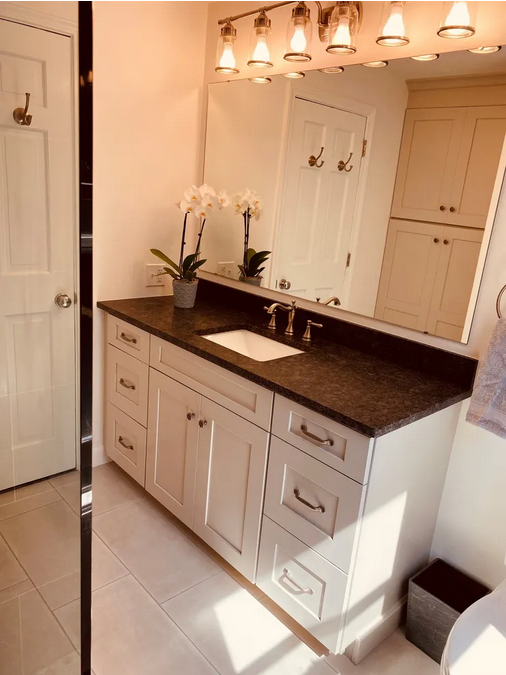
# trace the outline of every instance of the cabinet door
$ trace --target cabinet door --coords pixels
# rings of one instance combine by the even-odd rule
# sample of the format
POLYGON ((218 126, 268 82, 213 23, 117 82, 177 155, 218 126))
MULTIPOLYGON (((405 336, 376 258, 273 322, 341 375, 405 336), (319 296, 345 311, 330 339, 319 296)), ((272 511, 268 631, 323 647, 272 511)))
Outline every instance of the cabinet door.
POLYGON ((450 215, 449 223, 463 226, 481 228, 485 227, 506 132, 506 106, 468 107, 451 200, 451 208, 455 209, 450 215))
POLYGON ((216 551, 247 578, 254 583, 258 551, 268 447, 268 433, 211 401, 203 399, 201 414, 202 427, 200 431, 195 508, 194 531, 216 551))
POLYGON ((452 190, 466 114, 466 108, 442 108, 438 109, 407 109, 404 127, 392 208, 392 216, 402 218, 443 223, 450 223, 452 190))
POLYGON ((191 528, 193 524, 196 465, 198 441, 198 427, 201 399, 199 394, 151 368, 150 371, 148 432, 145 488, 151 494, 180 520, 191 528))
POLYGON ((482 230, 474 230, 463 228, 445 227, 443 233, 442 247, 436 274, 432 299, 427 324, 427 331, 432 334, 457 341, 461 340, 477 266, 483 234, 482 230))
POLYGON ((390 221, 380 282, 375 315, 378 319, 417 330, 425 331, 430 307, 438 262, 441 251, 444 228, 440 225, 391 219, 390 221))

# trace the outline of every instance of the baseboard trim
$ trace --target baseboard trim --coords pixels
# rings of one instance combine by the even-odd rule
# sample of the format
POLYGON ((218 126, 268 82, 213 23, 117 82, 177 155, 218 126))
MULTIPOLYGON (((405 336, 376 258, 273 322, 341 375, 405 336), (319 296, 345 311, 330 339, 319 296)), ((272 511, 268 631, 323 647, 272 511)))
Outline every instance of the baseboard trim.
POLYGON ((352 662, 354 665, 358 665, 361 661, 377 647, 399 627, 403 622, 404 624, 407 597, 404 597, 393 606, 372 625, 367 629, 346 649, 345 654, 352 662))
POLYGON ((92 466, 94 467, 99 466, 103 464, 109 463, 111 460, 106 453, 103 446, 93 447, 92 454, 92 466))

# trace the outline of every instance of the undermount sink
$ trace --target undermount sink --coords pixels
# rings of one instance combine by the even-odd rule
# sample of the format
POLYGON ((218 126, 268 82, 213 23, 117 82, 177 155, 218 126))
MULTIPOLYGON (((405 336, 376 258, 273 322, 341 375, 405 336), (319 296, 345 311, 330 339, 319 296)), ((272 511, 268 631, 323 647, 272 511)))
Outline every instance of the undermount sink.
POLYGON ((303 353, 303 351, 284 344, 250 331, 243 329, 238 330, 234 330, 202 336, 206 339, 250 358, 254 360, 263 362, 287 357, 303 353))

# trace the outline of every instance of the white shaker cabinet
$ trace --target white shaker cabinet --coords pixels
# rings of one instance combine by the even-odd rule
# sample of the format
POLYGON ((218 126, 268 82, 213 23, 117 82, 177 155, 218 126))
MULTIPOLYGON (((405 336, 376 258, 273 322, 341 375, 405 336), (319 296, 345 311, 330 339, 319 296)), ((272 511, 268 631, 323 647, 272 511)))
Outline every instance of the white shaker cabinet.
POLYGON ((391 214, 393 217, 484 229, 506 131, 506 106, 492 106, 451 107, 408 109, 406 114, 391 214))
POLYGON ((390 219, 375 316, 379 319, 454 340, 460 340, 465 321, 483 236, 483 230, 439 225, 432 223, 390 219))

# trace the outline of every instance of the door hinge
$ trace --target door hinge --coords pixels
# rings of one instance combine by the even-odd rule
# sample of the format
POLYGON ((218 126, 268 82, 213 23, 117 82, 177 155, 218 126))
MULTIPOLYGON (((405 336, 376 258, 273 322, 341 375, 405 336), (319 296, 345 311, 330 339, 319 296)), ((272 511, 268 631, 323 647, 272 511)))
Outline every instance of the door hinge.
POLYGON ((351 258, 351 254, 350 251, 347 255, 346 266, 347 269, 350 265, 351 258))
POLYGON ((367 140, 363 140, 362 153, 362 157, 364 157, 366 156, 367 146, 368 141, 367 140))

